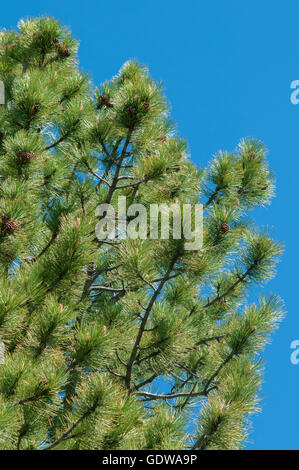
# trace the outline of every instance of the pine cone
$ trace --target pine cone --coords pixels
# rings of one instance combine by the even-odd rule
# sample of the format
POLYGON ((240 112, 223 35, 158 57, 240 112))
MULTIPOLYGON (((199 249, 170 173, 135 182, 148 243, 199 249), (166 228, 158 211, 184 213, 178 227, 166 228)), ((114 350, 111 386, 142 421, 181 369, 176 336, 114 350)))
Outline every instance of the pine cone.
POLYGON ((148 110, 150 107, 150 103, 146 100, 142 102, 142 105, 145 110, 148 110))
POLYGON ((255 152, 251 151, 251 153, 250 151, 248 155, 251 159, 255 160, 253 159, 256 159, 256 155, 255 152))
POLYGON ((171 195, 171 190, 166 188, 161 188, 160 191, 166 195, 169 196, 171 195))
POLYGON ((167 171, 172 170, 176 172, 178 172, 182 170, 182 166, 180 165, 175 165, 177 164, 173 165, 169 167, 166 168, 167 171))
POLYGON ((127 106, 126 108, 126 112, 131 115, 134 115, 136 112, 136 108, 131 106, 127 106))
POLYGON ((114 106, 110 99, 107 95, 103 94, 102 93, 99 97, 99 101, 98 108, 105 106, 109 108, 113 108, 114 106))
POLYGON ((40 385, 38 386, 42 386, 46 387, 48 384, 49 386, 49 384, 48 380, 44 379, 41 379, 38 384, 40 385))
POLYGON ((5 215, 1 215, 0 218, 0 219, 2 223, 4 232, 9 234, 14 232, 20 230, 21 226, 19 222, 9 218, 9 217, 5 215))
POLYGON ((220 230, 222 234, 224 234, 230 231, 230 226, 228 224, 224 223, 222 223, 220 227, 220 230))
POLYGON ((34 114, 37 114, 40 110, 40 106, 37 102, 35 105, 34 103, 33 110, 34 114))
POLYGON ((54 37, 53 40, 52 40, 55 45, 59 44, 59 39, 56 37, 54 37))
POLYGON ((70 57, 71 53, 67 47, 63 44, 59 44, 57 50, 58 55, 62 58, 66 58, 70 57))
POLYGON ((20 151, 22 152, 18 152, 18 154, 17 154, 22 163, 25 164, 29 162, 33 159, 37 157, 36 156, 33 152, 24 151, 20 151))

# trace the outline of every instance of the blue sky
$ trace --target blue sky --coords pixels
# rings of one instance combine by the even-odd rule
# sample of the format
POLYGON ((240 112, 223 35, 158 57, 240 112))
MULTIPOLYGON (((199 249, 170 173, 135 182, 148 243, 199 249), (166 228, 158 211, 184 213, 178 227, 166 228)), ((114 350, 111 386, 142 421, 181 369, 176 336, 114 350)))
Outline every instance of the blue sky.
POLYGON ((82 68, 91 73, 93 80, 97 84, 112 77, 127 59, 134 58, 148 65, 154 78, 163 82, 167 96, 172 105, 172 115, 178 125, 180 135, 188 139, 192 160, 199 165, 204 167, 218 149, 233 150, 242 137, 251 136, 263 140, 269 150, 269 160, 277 179, 277 196, 270 207, 255 211, 255 219, 285 244, 286 248, 276 279, 266 286, 266 291, 278 292, 285 301, 288 315, 265 352, 266 370, 263 392, 263 409, 261 414, 254 418, 248 449, 299 449, 299 367, 290 363, 290 342, 299 338, 297 277, 299 257, 298 253, 299 233, 297 194, 299 187, 299 105, 290 104, 291 82, 299 78, 299 2, 295 0, 281 2, 250 0, 189 0, 184 2, 180 0, 114 0, 110 2, 99 0, 46 0, 15 1, 1 3, 1 27, 13 28, 21 17, 49 14, 59 18, 70 27, 81 43, 79 56, 82 68))

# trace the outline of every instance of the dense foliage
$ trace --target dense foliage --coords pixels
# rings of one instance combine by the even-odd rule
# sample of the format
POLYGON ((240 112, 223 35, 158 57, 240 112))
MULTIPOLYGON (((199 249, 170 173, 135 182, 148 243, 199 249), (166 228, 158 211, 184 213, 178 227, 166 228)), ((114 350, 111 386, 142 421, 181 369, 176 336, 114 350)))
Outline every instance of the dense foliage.
POLYGON ((282 304, 276 296, 262 297, 255 304, 247 304, 250 286, 263 283, 272 277, 282 247, 267 234, 259 230, 247 218, 249 209, 267 204, 274 193, 273 179, 267 165, 263 143, 253 140, 243 140, 234 152, 218 152, 206 170, 198 169, 189 161, 186 142, 177 136, 161 87, 151 79, 146 68, 132 61, 125 64, 117 76, 94 89, 88 76, 80 73, 77 62, 77 43, 66 29, 50 17, 19 22, 17 31, 2 31, 0 39, 0 77, 5 86, 6 102, 0 109, 0 335, 6 349, 5 363, 0 368, 0 449, 239 449, 246 438, 249 417, 257 408, 262 369, 260 353, 281 316, 282 304), (126 196, 128 204, 139 203, 147 207, 154 203, 204 203, 204 239, 202 248, 196 251, 184 250, 184 239, 122 239, 99 241, 95 235, 98 204, 109 203, 116 207, 119 195, 126 196))

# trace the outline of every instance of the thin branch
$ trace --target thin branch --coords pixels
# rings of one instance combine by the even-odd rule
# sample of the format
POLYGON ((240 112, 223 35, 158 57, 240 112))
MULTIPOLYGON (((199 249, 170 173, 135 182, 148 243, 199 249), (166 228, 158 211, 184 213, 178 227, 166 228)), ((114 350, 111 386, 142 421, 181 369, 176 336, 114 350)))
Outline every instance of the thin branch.
POLYGON ((155 372, 152 376, 140 383, 135 386, 134 390, 137 390, 150 383, 159 375, 156 373, 155 372))
POLYGON ((222 335, 221 335, 205 338, 195 343, 195 346, 198 346, 202 344, 206 344, 208 342, 213 341, 215 340, 219 342, 226 336, 228 335, 224 334, 222 335))
MULTIPOLYGON (((194 383, 191 390, 187 395, 186 399, 183 404, 179 406, 180 410, 182 411, 188 403, 190 399, 191 398, 193 397, 193 393, 197 385, 197 382, 194 382, 194 383)), ((203 396, 206 396, 206 391, 205 389, 202 393, 203 396)))
POLYGON ((219 186, 217 184, 217 186, 212 194, 208 200, 206 204, 204 204, 203 209, 206 209, 214 200, 220 191, 221 191, 227 188, 227 185, 219 186))
POLYGON ((115 351, 117 358, 121 364, 125 366, 126 368, 127 366, 127 365, 120 357, 118 353, 118 351, 115 351))
POLYGON ((214 200, 221 188, 218 185, 206 203, 204 204, 203 209, 206 209, 214 200))
POLYGON ((210 430, 210 434, 203 434, 195 443, 192 448, 192 450, 197 450, 195 449, 203 450, 205 449, 208 443, 210 438, 216 433, 223 419, 223 417, 222 416, 218 416, 214 422, 212 424, 212 429, 210 430))
POLYGON ((22 439, 26 434, 28 429, 28 425, 25 425, 23 429, 21 428, 20 432, 19 433, 17 444, 17 450, 20 450, 20 447, 22 439))
POLYGON ((109 374, 110 373, 116 377, 120 378, 125 379, 125 376, 124 376, 113 371, 108 367, 105 368, 108 370, 109 374))
POLYGON ((70 433, 87 417, 92 413, 94 412, 97 406, 97 404, 95 404, 95 405, 83 414, 67 431, 62 434, 62 436, 53 443, 47 447, 42 450, 49 450, 55 447, 63 441, 67 439, 70 433))
POLYGON ((192 398, 194 397, 205 396, 205 392, 185 393, 179 393, 161 394, 157 394, 145 392, 137 392, 136 395, 138 396, 142 396, 146 398, 146 401, 157 400, 159 399, 166 400, 182 397, 187 397, 192 398))
POLYGON ((44 397, 48 392, 48 390, 42 390, 42 391, 35 395, 21 400, 17 403, 20 405, 38 400, 40 398, 44 397))
POLYGON ((206 394, 208 390, 210 385, 214 380, 225 365, 234 357, 235 353, 233 350, 227 357, 220 365, 215 372, 209 379, 205 386, 205 388, 204 390, 206 394))
POLYGON ((203 306, 203 308, 207 308, 214 304, 215 303, 222 300, 232 291, 241 283, 243 282, 250 273, 255 266, 255 264, 248 268, 247 270, 243 275, 239 277, 237 281, 230 286, 223 294, 219 295, 219 294, 211 301, 207 300, 209 301, 203 306))
POLYGON ((170 338, 164 338, 158 341, 156 341, 156 342, 144 347, 138 346, 138 348, 140 351, 144 351, 149 349, 154 348, 158 346, 164 342, 168 339, 170 338))
POLYGON ((125 157, 126 151, 130 141, 132 135, 133 129, 129 129, 119 160, 116 165, 116 168, 113 180, 111 185, 105 202, 108 204, 110 203, 114 192, 116 188, 118 179, 120 175, 119 175, 123 160, 125 157))
POLYGON ((195 443, 192 448, 191 450, 201 449, 202 444, 208 439, 208 436, 204 435, 202 435, 195 443))
POLYGON ((102 138, 100 137, 99 136, 99 141, 101 145, 104 152, 108 158, 108 159, 113 161, 116 165, 117 162, 114 157, 114 156, 112 151, 112 154, 109 153, 105 144, 102 138))
POLYGON ((126 185, 117 186, 115 189, 119 190, 129 188, 133 188, 137 187, 144 182, 146 182, 149 180, 143 179, 138 181, 137 182, 125 184, 126 185))
POLYGON ((68 137, 76 126, 78 125, 81 120, 79 117, 73 124, 71 128, 55 142, 44 148, 44 152, 45 151, 57 146, 58 145, 68 137))
POLYGON ((149 281, 144 278, 139 272, 138 275, 142 281, 148 285, 150 287, 152 287, 150 288, 154 290, 152 291, 156 291, 156 287, 149 281))
POLYGON ((125 288, 121 288, 121 289, 109 287, 96 285, 92 285, 90 288, 90 290, 93 290, 106 291, 115 293, 128 291, 130 289, 125 288))
POLYGON ((109 186, 111 186, 109 182, 104 178, 99 175, 93 171, 89 164, 86 160, 83 160, 83 162, 88 169, 91 174, 99 180, 104 183, 108 185, 109 186))
POLYGON ((91 264, 87 271, 87 277, 83 290, 81 299, 87 295, 91 286, 98 276, 99 276, 103 273, 107 273, 112 271, 120 267, 122 265, 120 264, 110 267, 101 268, 93 270, 93 263, 91 263, 91 264), (90 272, 89 270, 90 267, 90 272))
POLYGON ((39 259, 40 257, 44 255, 54 242, 56 239, 58 235, 58 231, 57 231, 53 233, 51 238, 47 244, 43 249, 37 256, 32 259, 32 263, 33 263, 39 259))
POLYGON ((175 265, 178 255, 176 254, 173 258, 168 269, 165 274, 163 279, 160 283, 157 289, 155 290, 153 295, 150 300, 146 310, 144 314, 131 354, 129 360, 127 368, 126 379, 126 386, 129 392, 131 387, 131 378, 132 370, 133 366, 144 331, 149 316, 153 306, 161 291, 164 285, 168 280, 169 275, 170 275, 174 265, 175 265))
POLYGON ((156 356, 162 352, 159 349, 158 351, 154 351, 148 355, 141 358, 138 357, 135 362, 138 365, 143 362, 156 356))
POLYGON ((123 175, 118 177, 118 181, 126 179, 130 179, 130 180, 134 179, 134 177, 129 175, 125 176, 126 175, 123 175))
MULTIPOLYGON (((173 279, 177 277, 182 274, 184 273, 181 272, 177 272, 179 273, 174 274, 170 276, 169 275, 169 280, 173 279)), ((163 278, 158 278, 156 279, 155 279, 151 281, 152 283, 156 282, 160 282, 163 278)))

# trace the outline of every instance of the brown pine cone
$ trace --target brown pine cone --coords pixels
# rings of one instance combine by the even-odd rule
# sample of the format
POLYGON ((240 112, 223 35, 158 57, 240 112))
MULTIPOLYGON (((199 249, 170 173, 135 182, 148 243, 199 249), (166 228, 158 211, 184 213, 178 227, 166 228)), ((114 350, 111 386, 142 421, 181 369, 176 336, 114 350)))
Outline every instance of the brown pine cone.
POLYGON ((142 105, 145 110, 148 110, 150 107, 150 103, 146 100, 142 102, 142 105))
POLYGON ((45 386, 49 385, 49 382, 45 379, 41 379, 38 384, 40 385, 38 386, 45 386))
POLYGON ((230 231, 230 226, 228 224, 224 223, 222 223, 220 227, 220 230, 222 234, 224 234, 230 231))
POLYGON ((40 106, 37 102, 35 105, 34 103, 33 110, 34 114, 37 114, 40 110, 40 106))
POLYGON ((14 232, 20 230, 21 226, 19 222, 9 218, 9 217, 5 215, 1 215, 0 217, 0 221, 2 222, 4 232, 9 234, 14 232))
POLYGON ((131 106, 127 106, 126 108, 126 112, 131 115, 134 115, 136 112, 136 108, 131 106))
POLYGON ((62 58, 66 58, 70 57, 71 53, 69 49, 63 44, 59 44, 57 50, 58 55, 62 58))
POLYGON ((102 93, 99 97, 99 101, 98 108, 102 108, 100 107, 105 106, 109 108, 113 108, 114 106, 110 99, 107 95, 103 94, 102 93))
POLYGON ((256 155, 255 152, 251 151, 251 153, 250 151, 248 155, 251 159, 255 160, 253 159, 256 159, 256 155))
POLYGON ((175 164, 171 166, 166 168, 167 171, 172 170, 176 172, 178 172, 182 170, 182 166, 181 165, 177 165, 175 164))
POLYGON ((22 163, 25 164, 29 162, 33 159, 37 157, 36 156, 33 152, 24 151, 20 151, 22 152, 18 152, 18 154, 17 154, 22 163))

